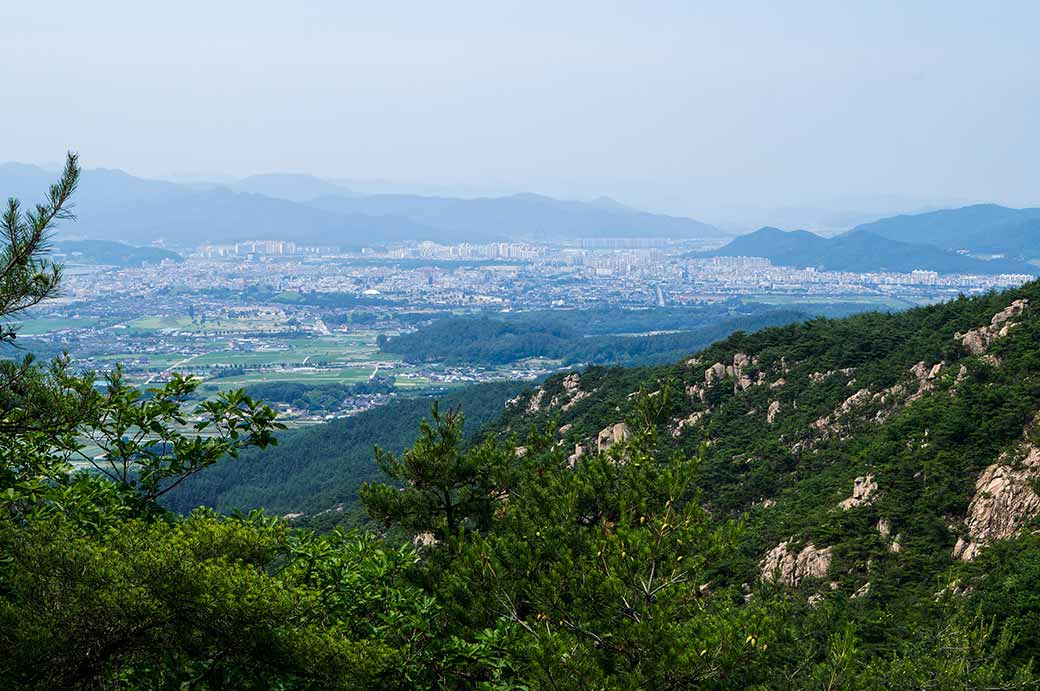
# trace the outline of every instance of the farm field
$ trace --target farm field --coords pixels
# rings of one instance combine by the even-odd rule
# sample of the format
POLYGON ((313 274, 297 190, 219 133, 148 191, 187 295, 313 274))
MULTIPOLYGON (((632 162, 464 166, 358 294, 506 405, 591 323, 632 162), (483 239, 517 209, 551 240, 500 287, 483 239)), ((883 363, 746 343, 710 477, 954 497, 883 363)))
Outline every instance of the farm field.
POLYGON ((16 323, 19 335, 39 335, 79 329, 94 328, 102 322, 99 318, 89 317, 49 317, 43 317, 23 320, 16 323))

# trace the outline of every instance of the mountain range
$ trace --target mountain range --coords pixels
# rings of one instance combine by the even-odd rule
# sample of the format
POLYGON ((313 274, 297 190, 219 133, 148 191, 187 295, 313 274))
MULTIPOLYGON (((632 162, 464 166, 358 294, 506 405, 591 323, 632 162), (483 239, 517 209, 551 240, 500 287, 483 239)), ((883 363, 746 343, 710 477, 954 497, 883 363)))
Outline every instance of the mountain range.
MULTIPOLYGON (((78 236, 140 244, 161 241, 173 246, 190 246, 205 242, 230 242, 251 239, 286 239, 304 243, 356 248, 384 242, 429 240, 459 242, 513 241, 526 238, 637 237, 712 238, 725 237, 717 228, 691 219, 637 211, 603 198, 590 202, 566 201, 530 194, 470 199, 394 194, 360 196, 343 186, 306 175, 257 175, 226 185, 202 183, 184 184, 138 178, 118 170, 94 169, 83 172, 76 206, 81 210, 74 230, 78 236)), ((24 201, 36 199, 40 189, 45 189, 54 173, 35 166, 10 163, 0 165, 0 190, 24 201)))
POLYGON ((700 257, 727 256, 746 256, 765 257, 778 266, 811 267, 832 271, 866 272, 875 271, 909 272, 917 269, 935 271, 939 273, 993 274, 1019 273, 1036 275, 1040 271, 1037 266, 1019 260, 995 259, 986 261, 940 248, 930 244, 906 242, 882 236, 868 230, 856 229, 829 239, 804 230, 786 231, 771 227, 766 227, 736 238, 720 249, 693 255, 700 257))
POLYGON ((993 204, 979 204, 956 209, 948 209, 913 215, 900 215, 857 226, 853 231, 867 231, 885 238, 907 242, 928 244, 951 250, 967 250, 974 254, 1001 254, 1010 258, 1033 259, 1040 257, 1040 208, 1013 209, 993 204))
MULTIPOLYGON (((116 241, 139 245, 161 241, 172 247, 190 247, 207 242, 232 242, 250 239, 287 239, 302 243, 355 249, 380 243, 416 241, 467 242, 623 237, 722 240, 729 236, 713 226, 693 219, 638 211, 605 197, 587 201, 561 200, 534 194, 469 198, 399 194, 357 194, 345 185, 306 174, 264 174, 225 183, 178 183, 140 178, 114 169, 90 169, 83 173, 77 198, 79 217, 73 230, 78 238, 116 241)), ((1012 209, 990 203, 918 214, 895 216, 860 225, 829 239, 806 231, 785 232, 770 226, 737 238, 719 250, 694 256, 742 255, 767 257, 773 264, 853 271, 929 269, 942 273, 1038 273, 1027 261, 1040 258, 1040 208, 1012 209)), ((28 204, 53 177, 53 172, 30 164, 0 163, 0 190, 28 204)))

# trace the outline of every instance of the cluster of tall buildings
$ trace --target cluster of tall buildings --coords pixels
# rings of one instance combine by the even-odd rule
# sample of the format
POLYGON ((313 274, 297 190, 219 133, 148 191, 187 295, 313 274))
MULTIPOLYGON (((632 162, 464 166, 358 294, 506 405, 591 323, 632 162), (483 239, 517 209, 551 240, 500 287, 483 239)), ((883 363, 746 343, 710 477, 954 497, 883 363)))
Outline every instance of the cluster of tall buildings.
POLYGON ((332 254, 338 252, 340 248, 329 246, 322 246, 300 245, 290 240, 249 240, 230 244, 207 244, 199 248, 199 253, 205 258, 220 258, 262 256, 283 256, 332 254))

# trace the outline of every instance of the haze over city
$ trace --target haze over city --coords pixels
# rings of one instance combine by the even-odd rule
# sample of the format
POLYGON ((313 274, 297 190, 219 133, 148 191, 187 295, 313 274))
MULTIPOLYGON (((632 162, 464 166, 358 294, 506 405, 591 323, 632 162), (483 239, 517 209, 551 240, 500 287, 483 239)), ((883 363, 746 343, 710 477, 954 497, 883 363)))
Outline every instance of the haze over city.
POLYGON ((881 215, 984 202, 1026 207, 1040 203, 1034 182, 1040 173, 1040 134, 1033 125, 1040 106, 1040 50, 1034 37, 1040 11, 1034 3, 884 2, 848 7, 829 2, 751 3, 732 6, 666 2, 646 6, 615 2, 441 3, 189 2, 168 5, 119 2, 91 3, 6 3, 0 10, 0 34, 5 54, 0 77, 14 102, 0 114, 0 129, 19 134, 5 140, 2 159, 48 165, 66 148, 79 150, 87 167, 119 168, 143 177, 215 181, 269 172, 307 173, 344 182, 360 190, 468 195, 534 192, 581 200, 606 195, 624 203, 745 230, 765 224, 838 230, 881 215))

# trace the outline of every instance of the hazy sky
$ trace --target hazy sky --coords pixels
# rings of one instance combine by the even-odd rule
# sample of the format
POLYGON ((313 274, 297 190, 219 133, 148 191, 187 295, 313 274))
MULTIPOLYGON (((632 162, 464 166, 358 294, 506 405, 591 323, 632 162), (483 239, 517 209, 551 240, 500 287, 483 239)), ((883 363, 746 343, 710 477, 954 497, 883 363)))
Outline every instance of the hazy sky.
POLYGON ((731 205, 864 208, 886 204, 989 200, 1015 205, 1040 204, 1040 2, 560 2, 370 2, 319 1, 25 2, 0 2, 0 80, 7 100, 0 112, 0 159, 42 163, 58 160, 67 147, 79 150, 87 167, 118 167, 139 175, 212 177, 268 172, 306 172, 341 179, 409 181, 492 190, 527 190, 566 196, 608 194, 625 201, 694 214, 731 205))

